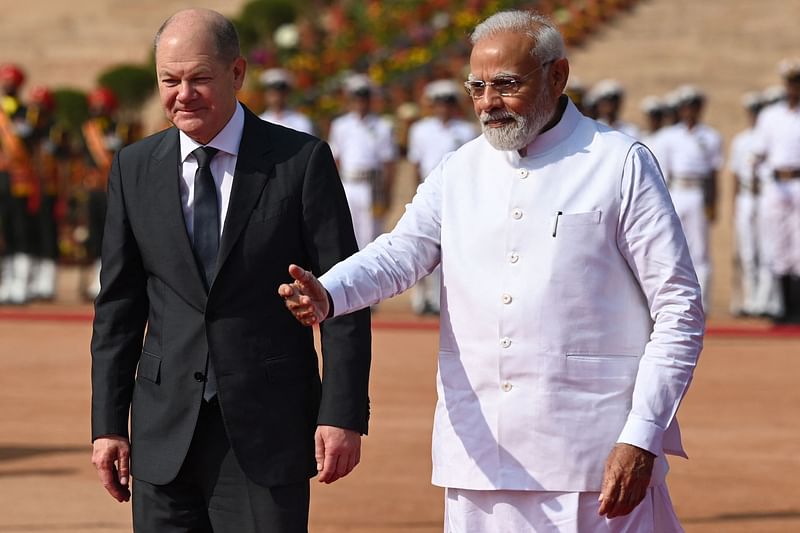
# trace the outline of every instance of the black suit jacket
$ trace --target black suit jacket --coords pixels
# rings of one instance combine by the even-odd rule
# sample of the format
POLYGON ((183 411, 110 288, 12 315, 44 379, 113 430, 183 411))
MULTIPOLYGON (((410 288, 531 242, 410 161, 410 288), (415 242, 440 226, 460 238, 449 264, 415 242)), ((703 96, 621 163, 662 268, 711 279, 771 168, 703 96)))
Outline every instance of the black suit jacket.
POLYGON ((286 268, 293 262, 319 275, 357 249, 348 207, 329 147, 315 137, 265 122, 246 110, 244 129, 213 284, 206 290, 186 231, 179 194, 179 134, 174 127, 120 150, 109 177, 108 208, 102 250, 101 291, 96 301, 92 346, 92 439, 108 434, 127 435, 130 409, 133 476, 157 485, 174 479, 187 453, 200 408, 207 355, 211 359, 217 376, 219 400, 232 449, 247 476, 265 487, 301 481, 316 474, 313 437, 317 423, 367 432, 370 340, 369 310, 327 321, 320 327, 324 377, 321 382, 311 329, 297 323, 277 294, 278 284, 290 280, 286 268))

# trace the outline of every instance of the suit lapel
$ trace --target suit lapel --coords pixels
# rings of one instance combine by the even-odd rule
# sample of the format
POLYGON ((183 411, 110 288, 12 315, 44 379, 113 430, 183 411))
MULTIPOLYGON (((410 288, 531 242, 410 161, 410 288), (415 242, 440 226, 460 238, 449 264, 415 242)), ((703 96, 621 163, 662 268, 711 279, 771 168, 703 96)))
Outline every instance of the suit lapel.
POLYGON ((219 275, 232 249, 246 225, 275 165, 273 145, 268 136, 268 125, 245 108, 245 123, 237 161, 225 223, 222 234, 217 264, 217 274, 219 275))
POLYGON ((157 235, 162 237, 170 248, 175 251, 176 267, 173 271, 179 273, 171 282, 175 289, 197 308, 201 310, 205 308, 206 292, 193 252, 187 231, 180 199, 179 177, 179 144, 178 129, 172 128, 165 136, 163 141, 153 153, 152 170, 151 175, 154 183, 148 188, 153 191, 152 201, 157 211, 157 235))

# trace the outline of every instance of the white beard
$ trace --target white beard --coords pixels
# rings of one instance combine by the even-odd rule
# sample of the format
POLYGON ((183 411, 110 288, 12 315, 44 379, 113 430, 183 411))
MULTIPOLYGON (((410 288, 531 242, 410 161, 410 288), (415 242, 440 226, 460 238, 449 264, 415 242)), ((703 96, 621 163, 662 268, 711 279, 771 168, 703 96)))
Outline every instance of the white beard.
POLYGON ((499 110, 492 113, 484 112, 479 117, 483 134, 487 140, 495 149, 503 151, 521 150, 529 145, 537 137, 539 133, 550 120, 553 115, 554 109, 549 105, 549 100, 545 91, 540 91, 528 114, 522 115, 509 110, 499 110), (492 120, 506 119, 507 117, 513 119, 513 123, 498 127, 489 127, 488 122, 492 120))

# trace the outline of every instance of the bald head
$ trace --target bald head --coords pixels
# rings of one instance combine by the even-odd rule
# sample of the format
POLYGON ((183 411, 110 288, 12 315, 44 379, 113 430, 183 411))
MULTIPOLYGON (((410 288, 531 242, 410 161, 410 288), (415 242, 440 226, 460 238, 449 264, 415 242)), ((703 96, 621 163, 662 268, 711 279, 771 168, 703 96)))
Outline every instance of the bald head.
POLYGON ((234 26, 227 18, 215 11, 207 9, 188 9, 177 12, 165 21, 156 33, 154 41, 154 48, 157 56, 160 41, 165 36, 169 37, 175 35, 207 35, 212 39, 218 60, 229 64, 241 55, 238 35, 234 26))

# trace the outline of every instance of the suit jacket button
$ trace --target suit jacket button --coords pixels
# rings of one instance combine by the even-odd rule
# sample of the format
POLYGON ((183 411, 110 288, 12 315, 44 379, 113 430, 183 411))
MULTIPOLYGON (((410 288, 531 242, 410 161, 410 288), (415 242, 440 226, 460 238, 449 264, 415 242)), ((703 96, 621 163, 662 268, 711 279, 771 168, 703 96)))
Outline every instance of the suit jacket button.
POLYGON ((201 371, 200 373, 199 371, 194 373, 194 379, 199 382, 204 382, 205 380, 205 376, 201 371))

